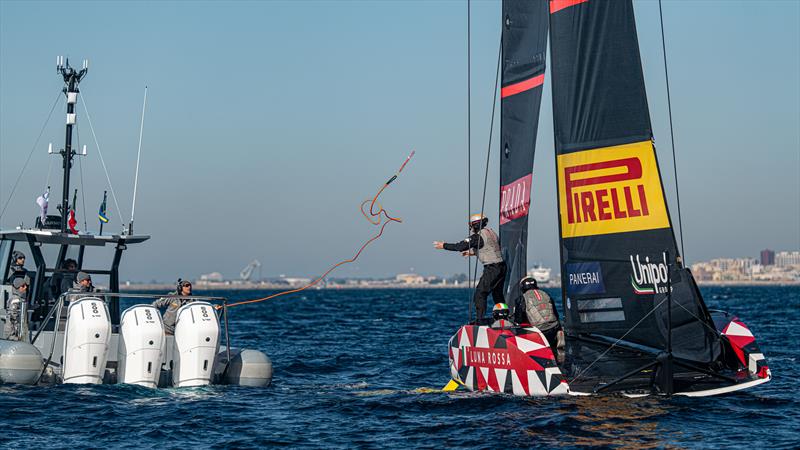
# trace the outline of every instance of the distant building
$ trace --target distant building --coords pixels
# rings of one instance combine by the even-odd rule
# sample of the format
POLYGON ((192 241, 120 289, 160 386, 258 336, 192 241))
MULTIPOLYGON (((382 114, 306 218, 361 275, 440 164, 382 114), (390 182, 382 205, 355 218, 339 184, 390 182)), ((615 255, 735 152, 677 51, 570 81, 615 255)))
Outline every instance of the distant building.
POLYGON ((220 282, 224 281, 223 275, 221 273, 217 272, 211 272, 213 273, 203 274, 200 277, 200 281, 211 282, 220 282))
POLYGON ((426 281, 424 277, 416 274, 398 274, 395 279, 398 283, 411 284, 422 284, 426 281))
POLYGON ((779 267, 787 267, 800 266, 800 251, 793 251, 791 252, 783 251, 775 254, 775 265, 779 267))
POLYGON ((760 252, 760 264, 763 266, 769 266, 775 264, 775 252, 769 249, 765 249, 760 252))

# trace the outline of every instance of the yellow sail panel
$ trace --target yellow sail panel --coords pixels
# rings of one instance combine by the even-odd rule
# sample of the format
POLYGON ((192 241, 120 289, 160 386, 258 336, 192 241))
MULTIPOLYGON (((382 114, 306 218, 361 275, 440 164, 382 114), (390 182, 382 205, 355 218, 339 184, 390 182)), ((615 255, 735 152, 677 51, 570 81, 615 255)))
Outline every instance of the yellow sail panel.
POLYGON ((566 238, 666 228, 670 225, 652 142, 648 140, 629 144, 594 149, 559 155, 557 159, 558 171, 559 203, 562 238, 566 238))

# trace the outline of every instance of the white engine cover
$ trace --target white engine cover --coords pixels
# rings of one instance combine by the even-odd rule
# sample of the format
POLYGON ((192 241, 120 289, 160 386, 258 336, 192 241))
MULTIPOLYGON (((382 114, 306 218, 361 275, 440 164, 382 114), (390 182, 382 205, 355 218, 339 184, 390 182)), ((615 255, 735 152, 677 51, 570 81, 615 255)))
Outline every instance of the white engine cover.
POLYGON ((121 316, 120 339, 118 349, 118 360, 117 379, 118 383, 133 384, 156 388, 161 370, 161 363, 165 347, 165 335, 160 313, 157 309, 149 305, 136 305, 125 310, 121 316))
POLYGON ((111 325, 107 306, 101 299, 94 297, 85 297, 69 303, 63 350, 63 362, 62 377, 64 383, 83 384, 102 384, 105 371, 111 334, 111 325))
POLYGON ((215 358, 218 352, 220 328, 218 318, 212 305, 206 302, 193 302, 183 306, 178 310, 174 335, 173 366, 172 376, 173 386, 178 387, 203 386, 211 383, 214 370, 215 358))

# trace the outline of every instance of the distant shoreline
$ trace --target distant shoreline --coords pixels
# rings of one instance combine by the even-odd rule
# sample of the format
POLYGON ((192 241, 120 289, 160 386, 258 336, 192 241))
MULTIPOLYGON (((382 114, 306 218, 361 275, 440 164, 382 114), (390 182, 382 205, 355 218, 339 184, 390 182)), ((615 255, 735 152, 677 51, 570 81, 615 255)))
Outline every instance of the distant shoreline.
MULTIPOLYGON (((351 289, 355 290, 386 289, 468 289, 467 285, 415 284, 387 284, 385 285, 330 285, 310 288, 316 290, 340 290, 351 289)), ((800 281, 785 281, 781 282, 761 281, 697 281, 698 286, 707 287, 787 287, 800 286, 800 281)), ((251 284, 219 284, 209 285, 195 284, 195 289, 204 291, 213 290, 284 290, 295 289, 303 286, 290 286, 279 284, 251 284)), ((160 283, 153 284, 149 283, 136 284, 132 283, 120 285, 120 291, 135 291, 139 290, 154 291, 173 291, 176 286, 172 284, 160 283)), ((548 284, 541 287, 557 289, 561 287, 556 284, 548 284)))

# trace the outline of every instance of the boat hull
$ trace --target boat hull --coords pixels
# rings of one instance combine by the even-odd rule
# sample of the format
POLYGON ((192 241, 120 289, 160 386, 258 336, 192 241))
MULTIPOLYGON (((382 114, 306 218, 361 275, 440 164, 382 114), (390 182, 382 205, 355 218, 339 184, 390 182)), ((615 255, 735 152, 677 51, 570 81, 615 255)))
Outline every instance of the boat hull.
POLYGON ((471 391, 486 391, 510 394, 520 396, 545 396, 569 394, 569 386, 558 365, 549 344, 543 334, 535 327, 507 329, 493 329, 487 326, 465 325, 451 338, 449 346, 450 370, 453 379, 471 391))
MULTIPOLYGON (((620 342, 616 343, 567 339, 566 358, 556 359, 544 335, 534 327, 523 327, 506 330, 498 330, 485 326, 465 325, 450 339, 449 348, 451 378, 469 391, 484 391, 511 394, 520 396, 589 395, 600 393, 614 393, 634 397, 638 397, 661 393, 652 382, 659 374, 658 369, 645 370, 607 389, 605 385, 613 382, 630 370, 654 361, 656 354, 627 348, 620 342), (569 355, 592 354, 591 360, 575 360, 569 355)), ((739 318, 720 311, 711 311, 714 324, 722 338, 723 354, 713 367, 700 372, 676 365, 673 381, 675 388, 674 395, 696 397, 713 396, 751 388, 771 380, 771 373, 766 360, 749 328, 739 318)))

